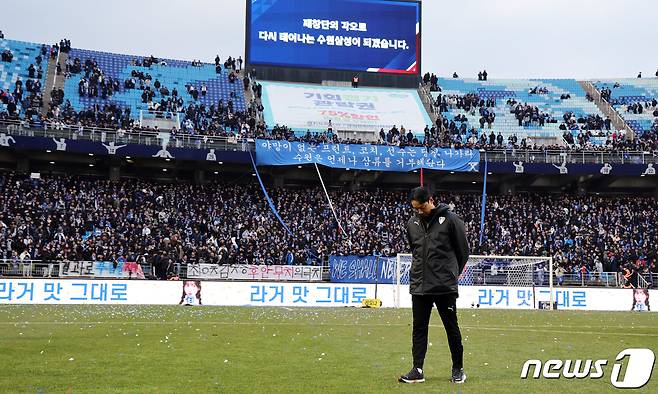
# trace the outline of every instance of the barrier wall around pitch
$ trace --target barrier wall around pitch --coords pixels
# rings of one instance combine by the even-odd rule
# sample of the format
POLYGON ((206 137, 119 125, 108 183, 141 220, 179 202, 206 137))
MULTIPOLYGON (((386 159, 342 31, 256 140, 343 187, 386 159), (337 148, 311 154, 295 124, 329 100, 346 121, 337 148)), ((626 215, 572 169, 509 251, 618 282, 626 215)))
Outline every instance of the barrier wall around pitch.
MULTIPOLYGON (((53 279, 1 279, 0 284, 0 304, 63 304, 192 305, 239 306, 360 307, 363 299, 375 297, 375 284, 322 283, 242 282, 205 281, 192 280, 172 281, 120 280, 53 279)), ((485 286, 461 286, 457 306, 462 309, 469 308, 527 309, 535 309, 540 301, 549 301, 549 288, 485 286)), ((633 289, 564 287, 555 289, 554 299, 559 310, 571 310, 630 311, 635 308, 636 298, 633 289)), ((377 297, 382 300, 383 307, 395 307, 396 285, 378 285, 377 297)), ((401 286, 400 307, 411 308, 411 299, 406 286, 401 286)), ((658 290, 647 290, 648 299, 658 299, 658 290)))

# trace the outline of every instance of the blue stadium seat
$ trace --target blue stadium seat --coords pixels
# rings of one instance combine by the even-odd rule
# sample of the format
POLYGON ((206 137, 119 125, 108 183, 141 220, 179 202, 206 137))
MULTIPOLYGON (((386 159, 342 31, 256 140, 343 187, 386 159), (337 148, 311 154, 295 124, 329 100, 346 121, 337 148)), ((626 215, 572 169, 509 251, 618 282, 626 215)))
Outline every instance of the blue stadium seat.
MULTIPOLYGON (((561 137, 563 133, 559 128, 565 113, 572 112, 577 118, 589 115, 598 115, 603 116, 596 105, 586 99, 586 93, 575 79, 504 79, 481 81, 474 79, 462 79, 440 78, 438 83, 443 92, 432 92, 435 99, 439 94, 464 96, 469 93, 475 93, 482 99, 494 98, 496 102, 495 110, 496 118, 492 128, 496 134, 500 131, 507 141, 507 135, 515 134, 520 139, 529 136, 536 138, 542 138, 561 137), (514 114, 510 112, 509 107, 506 103, 508 99, 514 99, 518 102, 536 106, 543 112, 557 119, 559 123, 547 123, 543 126, 534 125, 520 126, 514 114), (536 87, 543 87, 548 90, 548 94, 530 94, 529 91, 536 87), (562 100, 562 94, 569 94, 571 98, 562 100)), ((464 114, 468 120, 468 128, 474 127, 481 132, 490 133, 489 129, 480 129, 479 114, 472 115, 463 110, 453 108, 445 114, 450 121, 458 114, 464 114)))
MULTIPOLYGON (((10 50, 13 54, 13 59, 11 63, 5 62, 0 62, 0 89, 10 93, 14 91, 15 83, 19 77, 23 82, 25 88, 25 81, 29 80, 28 67, 32 64, 36 66, 36 62, 35 58, 41 53, 42 44, 19 41, 14 40, 0 39, 0 52, 10 50)), ((43 72, 41 80, 42 92, 45 87, 46 72, 49 61, 49 52, 43 57, 41 65, 43 72)), ((18 109, 23 116, 23 110, 21 104, 17 103, 18 109)), ((0 102, 0 111, 6 110, 6 106, 0 102)), ((51 47, 47 46, 48 52, 51 47)), ((25 92, 24 96, 29 93, 25 92)))
POLYGON ((613 107, 633 130, 640 135, 651 129, 655 119, 651 111, 646 111, 641 114, 636 114, 627 111, 627 106, 633 103, 650 101, 653 99, 658 99, 658 79, 654 78, 648 78, 642 79, 637 78, 633 79, 605 80, 598 80, 593 83, 599 91, 605 88, 611 89, 611 94, 610 101, 613 107))
MULTIPOLYGON (((232 98, 235 111, 246 111, 246 103, 241 78, 233 83, 229 83, 228 72, 224 69, 221 74, 216 74, 214 64, 204 64, 200 67, 193 67, 189 61, 166 59, 161 59, 166 65, 155 64, 150 67, 133 66, 133 60, 145 58, 141 56, 136 56, 72 48, 69 54, 70 59, 79 58, 84 65, 86 59, 94 59, 105 75, 110 77, 119 79, 121 83, 121 89, 109 99, 82 97, 78 94, 78 85, 84 73, 74 75, 66 81, 64 89, 66 99, 70 100, 73 107, 78 112, 96 104, 103 105, 112 103, 125 107, 129 107, 133 118, 139 118, 139 111, 148 109, 148 104, 142 103, 141 97, 142 91, 138 89, 124 89, 123 82, 131 77, 131 72, 135 70, 150 74, 153 78, 152 84, 156 79, 170 90, 177 89, 179 96, 183 98, 185 107, 191 102, 196 104, 215 105, 222 99, 226 105, 229 99, 232 91, 236 97, 232 98), (203 82, 207 87, 207 93, 205 97, 200 95, 196 102, 186 90, 185 86, 192 83, 199 91, 203 82)), ((159 101, 162 97, 157 90, 153 101, 159 101)))

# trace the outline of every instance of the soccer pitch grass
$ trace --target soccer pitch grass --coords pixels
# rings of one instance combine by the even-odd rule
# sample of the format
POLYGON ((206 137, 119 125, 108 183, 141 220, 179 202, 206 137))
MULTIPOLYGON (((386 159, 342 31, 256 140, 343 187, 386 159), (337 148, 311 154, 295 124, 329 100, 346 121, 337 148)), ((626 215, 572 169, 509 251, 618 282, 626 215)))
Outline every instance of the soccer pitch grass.
MULTIPOLYGON (((5 305, 0 308, 0 393, 78 393, 101 392, 158 393, 272 393, 276 392, 295 393, 458 393, 598 393, 619 391, 609 383, 615 356, 622 350, 633 347, 658 349, 658 325, 654 314, 602 312, 524 311, 464 309, 459 311, 465 350, 465 368, 468 378, 462 386, 449 383, 451 363, 444 330, 436 310, 432 316, 429 347, 425 365, 426 383, 412 385, 398 384, 397 377, 410 369, 411 310, 405 309, 309 309, 237 307, 115 306, 29 306, 5 305), (528 359, 609 359, 603 379, 520 379, 521 366, 528 359)), ((658 392, 658 377, 654 377, 640 392, 658 392)))

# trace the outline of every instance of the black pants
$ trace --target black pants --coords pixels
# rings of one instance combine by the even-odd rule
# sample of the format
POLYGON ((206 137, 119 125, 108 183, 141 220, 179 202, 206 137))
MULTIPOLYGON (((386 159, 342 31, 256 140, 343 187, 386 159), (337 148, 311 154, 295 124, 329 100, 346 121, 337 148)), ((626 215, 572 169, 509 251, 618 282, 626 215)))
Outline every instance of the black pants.
POLYGON ((463 368, 463 352, 462 339, 457 319, 456 298, 457 294, 447 294, 445 295, 412 295, 413 328, 412 339, 412 348, 414 367, 422 369, 427 349, 428 339, 428 327, 430 320, 432 309, 436 305, 447 335, 449 347, 451 352, 453 368, 463 368))

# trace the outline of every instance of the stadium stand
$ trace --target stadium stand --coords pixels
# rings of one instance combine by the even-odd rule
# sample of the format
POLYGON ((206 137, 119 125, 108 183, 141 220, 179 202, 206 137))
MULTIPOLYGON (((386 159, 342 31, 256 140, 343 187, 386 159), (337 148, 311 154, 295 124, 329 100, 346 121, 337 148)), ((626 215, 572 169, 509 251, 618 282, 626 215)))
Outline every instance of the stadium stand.
POLYGON ((135 56, 72 48, 69 53, 65 67, 67 79, 62 92, 66 102, 61 112, 80 113, 92 109, 96 111, 110 109, 110 112, 120 112, 134 121, 140 118, 141 114, 155 111, 176 113, 181 112, 180 127, 183 132, 203 134, 210 134, 217 129, 215 123, 236 130, 240 128, 236 119, 245 117, 247 106, 244 92, 248 86, 233 68, 234 62, 225 64, 229 69, 220 66, 198 62, 135 56))
POLYGON ((451 135, 462 142, 470 138, 486 140, 491 145, 504 146, 510 139, 519 141, 523 145, 532 145, 534 141, 558 141, 581 147, 591 147, 605 143, 606 132, 610 131, 610 121, 605 119, 595 104, 588 100, 585 92, 576 80, 571 79, 489 80, 434 78, 432 85, 434 104, 443 116, 443 127, 449 130, 451 135))
MULTIPOLYGON (((206 135, 227 137, 280 139, 315 142, 363 143, 359 138, 341 138, 333 131, 305 133, 292 130, 285 125, 265 125, 263 121, 262 88, 254 78, 240 71, 242 64, 231 57, 221 63, 218 56, 214 64, 120 54, 73 48, 69 40, 64 39, 52 46, 1 39, 0 44, 6 60, 12 53, 12 62, 0 61, 0 119, 30 119, 33 126, 62 128, 66 125, 131 130, 155 130, 150 126, 140 126, 141 115, 172 119, 174 134, 206 135), (56 69, 66 77, 63 87, 52 90, 50 108, 44 116, 49 122, 44 125, 38 108, 42 106, 47 64, 56 61, 60 48, 64 57, 56 69), (32 90, 16 97, 14 84, 19 79, 32 90), (31 79, 30 64, 35 64, 31 79)), ((658 122, 654 114, 658 85, 655 79, 622 80, 620 84, 601 80, 595 85, 602 91, 612 85, 614 106, 638 134, 636 139, 626 139, 623 131, 611 130, 609 119, 604 119, 596 105, 589 100, 579 82, 572 79, 549 79, 507 80, 443 78, 427 74, 423 81, 432 93, 435 107, 441 115, 436 124, 423 130, 408 131, 395 128, 380 131, 377 143, 401 146, 469 147, 482 149, 585 150, 607 151, 624 150, 655 151, 658 147, 658 122), (645 100, 641 113, 636 113, 641 100, 645 100), (630 104, 636 111, 627 111, 630 104)))
MULTIPOLYGON (((406 193, 376 189, 347 192, 343 190, 329 192, 348 236, 342 236, 319 188, 271 188, 270 194, 281 215, 292 230, 294 237, 289 236, 274 217, 256 184, 213 183, 204 185, 168 184, 145 180, 126 179, 115 182, 99 179, 65 176, 48 176, 40 180, 10 172, 0 174, 0 259, 17 260, 22 253, 39 260, 82 260, 115 261, 119 258, 150 263, 158 268, 158 275, 163 279, 175 269, 190 263, 322 264, 330 254, 369 255, 393 255, 407 250, 403 226, 410 213, 406 193)), ((488 197, 483 244, 479 246, 480 194, 446 194, 437 195, 439 201, 445 201, 464 219, 473 254, 554 256, 557 263, 569 272, 593 272, 597 270, 616 271, 629 263, 654 272, 657 264, 658 218, 654 198, 581 196, 562 194, 521 194, 488 197)))
POLYGON ((20 41, 0 39, 0 53, 2 53, 2 61, 0 61, 0 118, 30 118, 37 117, 43 100, 43 89, 45 85, 46 70, 48 66, 50 49, 47 45, 20 41))
POLYGON ((645 79, 637 78, 635 79, 603 80, 594 82, 595 87, 599 90, 603 99, 609 102, 617 112, 633 130, 637 135, 638 139, 645 141, 647 145, 656 144, 658 141, 658 78, 649 78, 645 79))

